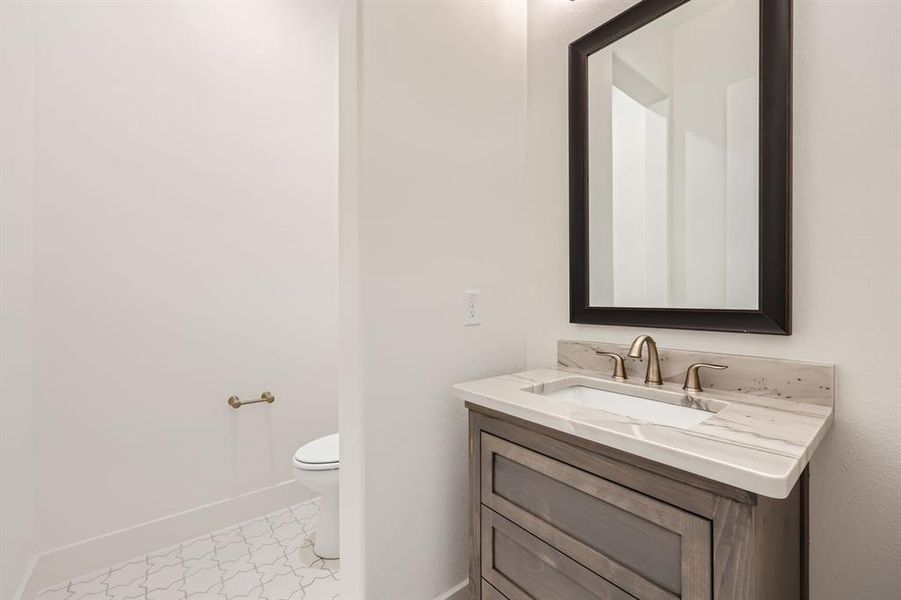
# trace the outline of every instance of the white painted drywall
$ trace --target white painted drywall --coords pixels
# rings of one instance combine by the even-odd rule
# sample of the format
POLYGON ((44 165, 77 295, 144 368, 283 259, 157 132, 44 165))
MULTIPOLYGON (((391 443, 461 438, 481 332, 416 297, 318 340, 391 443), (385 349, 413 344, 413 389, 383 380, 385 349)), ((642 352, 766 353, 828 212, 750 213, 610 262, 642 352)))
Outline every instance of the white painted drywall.
MULTIPOLYGON (((301 443, 337 429, 337 5, 331 2, 152 3, 47 1, 36 4, 34 32, 34 201, 37 481, 37 550, 44 551, 293 479, 291 456, 301 443), (225 401, 232 393, 249 400, 267 389, 275 393, 277 403, 232 410, 225 401)), ((13 68, 28 71, 28 52, 8 56, 13 68)), ((2 240, 27 253, 28 239, 6 239, 2 240)))
POLYGON ((0 599, 12 599, 27 573, 35 548, 35 505, 34 380, 34 276, 33 229, 34 157, 34 75, 33 60, 34 8, 31 2, 0 2, 0 599))
MULTIPOLYGON (((795 0, 794 23, 794 190, 793 263, 794 336, 782 337, 649 329, 662 346, 828 361, 837 363, 836 422, 811 464, 811 599, 830 600, 894 598, 901 586, 901 496, 901 314, 901 56, 901 3, 880 1, 795 0)), ((527 186, 532 230, 527 261, 530 266, 529 365, 534 367, 554 364, 557 338, 572 338, 628 342, 643 329, 569 325, 568 318, 566 45, 627 7, 631 2, 572 2, 561 0, 529 1, 528 128, 527 186)))
POLYGON ((525 323, 528 300, 523 294, 524 240, 525 3, 513 2, 411 1, 403 2, 364 2, 358 15, 357 137, 356 215, 341 213, 357 226, 358 290, 359 328, 354 346, 343 348, 359 357, 359 397, 342 398, 342 452, 366 455, 363 493, 344 502, 343 514, 362 512, 364 548, 342 547, 342 559, 358 562, 363 551, 366 599, 419 600, 437 597, 466 578, 467 418, 462 403, 450 395, 453 383, 521 369, 525 361, 525 323), (481 289, 481 326, 464 327, 464 289, 481 289), (344 409, 354 410, 363 425, 354 437, 344 427, 344 409))
POLYGON ((357 185, 359 145, 357 141, 359 121, 358 117, 359 85, 358 56, 359 38, 358 20, 360 6, 357 2, 341 1, 339 7, 339 231, 339 369, 338 395, 341 445, 339 528, 340 532, 342 595, 349 599, 366 599, 364 570, 365 560, 365 515, 364 511, 365 471, 365 399, 362 392, 360 323, 358 201, 357 185))

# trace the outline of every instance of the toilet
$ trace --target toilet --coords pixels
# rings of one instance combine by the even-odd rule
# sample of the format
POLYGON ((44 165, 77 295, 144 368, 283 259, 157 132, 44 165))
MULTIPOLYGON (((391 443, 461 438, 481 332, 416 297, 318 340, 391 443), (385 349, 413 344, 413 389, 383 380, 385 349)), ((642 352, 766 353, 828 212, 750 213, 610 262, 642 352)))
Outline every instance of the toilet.
POLYGON ((339 481, 339 434, 335 433, 312 441, 300 447, 294 455, 293 461, 296 478, 304 487, 321 495, 314 550, 315 554, 323 558, 334 559, 339 557, 338 489, 339 481))

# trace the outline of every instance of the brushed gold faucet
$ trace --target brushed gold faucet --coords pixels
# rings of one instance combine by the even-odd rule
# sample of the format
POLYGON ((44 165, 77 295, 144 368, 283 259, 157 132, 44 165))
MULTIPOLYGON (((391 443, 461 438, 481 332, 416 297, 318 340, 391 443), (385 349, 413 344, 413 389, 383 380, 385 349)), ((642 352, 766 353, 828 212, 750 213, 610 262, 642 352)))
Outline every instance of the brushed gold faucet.
POLYGON ((639 335, 633 342, 629 351, 628 356, 632 358, 642 358, 642 349, 646 343, 648 350, 648 363, 645 380, 646 384, 660 385, 663 383, 661 375, 657 347, 655 341, 648 335, 639 335))

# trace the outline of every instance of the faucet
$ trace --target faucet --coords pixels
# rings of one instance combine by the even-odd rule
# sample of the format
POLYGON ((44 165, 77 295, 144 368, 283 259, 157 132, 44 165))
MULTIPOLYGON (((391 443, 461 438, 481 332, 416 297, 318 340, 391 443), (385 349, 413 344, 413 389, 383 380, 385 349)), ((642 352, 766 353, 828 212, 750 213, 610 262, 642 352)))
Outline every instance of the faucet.
POLYGON ((713 364, 707 363, 695 363, 690 366, 687 371, 683 390, 690 392, 702 392, 704 391, 701 385, 699 373, 699 368, 710 368, 720 370, 728 368, 726 365, 713 364))
POLYGON ((612 376, 612 379, 619 381, 624 381, 628 379, 625 369, 623 358, 618 353, 608 352, 596 351, 597 356, 604 356, 612 358, 614 361, 614 371, 612 376))
POLYGON ((632 358, 642 358, 642 350, 645 343, 648 348, 648 363, 645 380, 645 384, 661 385, 663 382, 661 376, 658 353, 655 341, 648 335, 639 335, 633 342, 629 351, 628 356, 632 358))

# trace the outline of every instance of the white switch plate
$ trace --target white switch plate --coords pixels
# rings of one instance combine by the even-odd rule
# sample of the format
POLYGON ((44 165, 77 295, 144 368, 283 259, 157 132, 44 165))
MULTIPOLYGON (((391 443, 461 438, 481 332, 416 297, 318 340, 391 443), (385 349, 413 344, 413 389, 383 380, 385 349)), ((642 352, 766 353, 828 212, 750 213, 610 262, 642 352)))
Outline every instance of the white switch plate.
POLYGON ((480 310, 480 290, 464 290, 465 305, 464 326, 475 326, 480 325, 481 321, 480 310))

